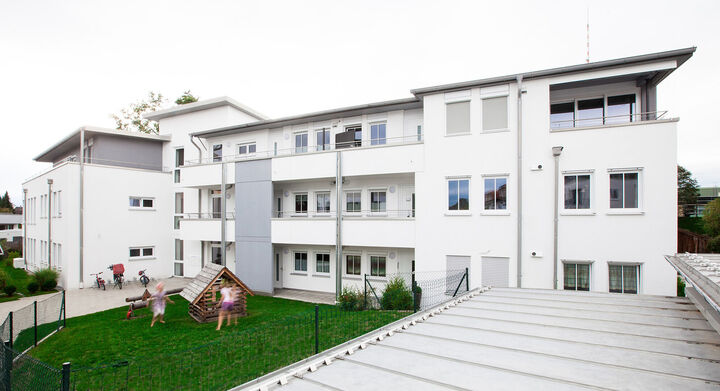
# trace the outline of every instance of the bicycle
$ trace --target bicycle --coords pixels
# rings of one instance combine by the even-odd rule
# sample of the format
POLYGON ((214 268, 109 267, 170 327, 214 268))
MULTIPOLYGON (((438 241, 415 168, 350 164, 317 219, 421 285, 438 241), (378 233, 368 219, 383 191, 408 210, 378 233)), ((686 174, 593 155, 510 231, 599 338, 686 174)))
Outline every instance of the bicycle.
POLYGON ((98 273, 92 273, 89 275, 94 276, 95 276, 96 280, 95 280, 97 288, 99 289, 102 288, 103 290, 107 290, 105 288, 105 280, 99 277, 103 273, 102 271, 98 273))
POLYGON ((147 286, 150 281, 149 277, 147 276, 145 272, 148 269, 143 269, 138 272, 139 278, 140 283, 145 287, 147 287, 147 286))
POLYGON ((123 280, 124 272, 124 265, 122 264, 111 264, 107 269, 112 270, 113 274, 113 282, 114 286, 120 288, 118 289, 122 289, 123 280))

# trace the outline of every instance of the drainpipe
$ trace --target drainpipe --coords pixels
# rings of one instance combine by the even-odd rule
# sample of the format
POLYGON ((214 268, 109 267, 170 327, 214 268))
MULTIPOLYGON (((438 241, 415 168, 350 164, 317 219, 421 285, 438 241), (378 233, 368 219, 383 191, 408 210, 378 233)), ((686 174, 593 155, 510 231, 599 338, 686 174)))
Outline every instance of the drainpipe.
POLYGON ((523 92, 522 85, 523 75, 517 75, 516 79, 517 83, 517 195, 517 252, 516 256, 517 260, 517 287, 522 288, 522 177, 523 169, 522 146, 522 96, 523 92))
POLYGON ((28 212, 27 201, 27 190, 26 187, 23 191, 23 195, 24 199, 23 204, 23 252, 22 250, 25 267, 26 271, 27 269, 27 230, 27 216, 28 212))
POLYGON ((51 267, 52 257, 51 251, 52 247, 51 226, 52 228, 52 191, 53 179, 47 179, 48 187, 48 216, 47 214, 48 222, 48 250, 47 254, 48 264, 48 269, 52 268, 51 267))
MULTIPOLYGON (((197 136, 191 136, 190 139, 191 143, 195 146, 198 151, 199 162, 202 162, 202 151, 200 147, 201 146, 198 146, 194 139, 197 136)), ((198 141, 202 144, 202 142, 201 142, 198 137, 198 141)), ((203 144, 203 147, 205 150, 204 146, 203 144)))
POLYGON ((81 129, 80 134, 80 156, 79 169, 80 173, 79 188, 79 245, 78 249, 79 259, 79 287, 83 289, 84 275, 84 201, 84 167, 85 161, 84 150, 85 136, 84 129, 81 129))
POLYGON ((559 206, 558 208, 559 200, 559 158, 562 152, 563 148, 562 146, 556 146, 552 148, 555 165, 554 182, 554 207, 553 230, 553 289, 558 289, 558 222, 559 206))
POLYGON ((226 164, 223 160, 221 163, 221 176, 222 174, 221 183, 221 262, 222 266, 226 266, 226 203, 226 164))
POLYGON ((338 299, 342 291, 342 230, 342 191, 342 152, 337 151, 336 156, 336 177, 335 181, 336 187, 336 300, 338 299))

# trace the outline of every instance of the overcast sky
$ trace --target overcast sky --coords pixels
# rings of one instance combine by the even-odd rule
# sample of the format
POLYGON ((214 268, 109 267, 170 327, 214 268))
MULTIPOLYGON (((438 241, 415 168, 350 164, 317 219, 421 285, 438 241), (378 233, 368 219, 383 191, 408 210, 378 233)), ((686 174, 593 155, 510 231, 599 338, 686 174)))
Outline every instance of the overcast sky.
POLYGON ((7 189, 16 205, 21 205, 21 182, 47 166, 31 159, 80 125, 113 126, 110 115, 153 90, 174 99, 187 89, 203 98, 229 96, 271 117, 276 117, 409 96, 412 88, 582 63, 585 59, 586 10, 589 6, 591 31, 591 60, 595 61, 697 45, 695 56, 661 84, 658 91, 658 108, 680 117, 678 159, 705 186, 720 185, 720 125, 716 95, 720 89, 720 1, 532 1, 338 1, 111 1, 26 1, 0 0, 0 191, 7 189))

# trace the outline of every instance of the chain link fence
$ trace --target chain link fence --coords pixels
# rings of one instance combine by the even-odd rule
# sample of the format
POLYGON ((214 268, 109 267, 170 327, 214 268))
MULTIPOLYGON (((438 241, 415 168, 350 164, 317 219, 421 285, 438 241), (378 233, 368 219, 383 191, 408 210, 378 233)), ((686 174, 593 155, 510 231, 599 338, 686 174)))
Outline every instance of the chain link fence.
POLYGON ((43 339, 55 332, 64 326, 65 316, 65 291, 44 296, 30 304, 17 310, 10 312, 2 324, 0 324, 0 335, 6 344, 18 352, 23 352, 34 346, 43 339))
POLYGON ((388 299, 382 300, 389 284, 393 284, 393 289, 397 290, 399 282, 412 296, 412 308, 416 311, 421 311, 431 308, 451 299, 456 296, 466 293, 469 289, 468 269, 460 269, 458 270, 434 271, 420 271, 389 274, 384 277, 376 277, 369 275, 364 275, 364 288, 362 293, 364 298, 366 307, 378 309, 387 308, 388 299))

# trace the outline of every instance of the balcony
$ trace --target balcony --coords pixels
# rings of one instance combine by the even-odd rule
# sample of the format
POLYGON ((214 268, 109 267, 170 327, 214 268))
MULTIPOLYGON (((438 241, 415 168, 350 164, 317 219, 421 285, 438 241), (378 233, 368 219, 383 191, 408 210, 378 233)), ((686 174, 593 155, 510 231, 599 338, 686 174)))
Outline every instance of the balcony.
MULTIPOLYGON (((179 238, 185 240, 214 241, 221 241, 221 221, 219 213, 185 213, 180 223, 179 238)), ((234 242, 235 238, 235 226, 234 213, 231 212, 227 214, 226 229, 226 236, 225 241, 234 242)))
MULTIPOLYGON (((184 187, 197 188, 216 186, 221 185, 222 181, 222 169, 220 163, 207 163, 209 164, 193 165, 186 165, 181 168, 180 185, 184 187)), ((226 167, 226 183, 230 184, 235 182, 235 168, 233 164, 228 164, 226 167)))
POLYGON ((319 245, 335 245, 335 236, 336 218, 329 216, 303 217, 289 217, 273 218, 271 222, 271 237, 273 243, 319 245))
POLYGON ((634 125, 642 123, 660 121, 669 121, 674 119, 667 117, 667 111, 662 111, 614 115, 597 115, 583 116, 573 112, 568 111, 564 113, 551 113, 551 120, 550 125, 551 131, 575 130, 579 129, 618 126, 623 126, 634 125))

